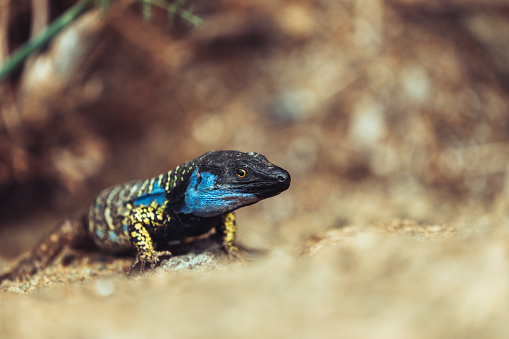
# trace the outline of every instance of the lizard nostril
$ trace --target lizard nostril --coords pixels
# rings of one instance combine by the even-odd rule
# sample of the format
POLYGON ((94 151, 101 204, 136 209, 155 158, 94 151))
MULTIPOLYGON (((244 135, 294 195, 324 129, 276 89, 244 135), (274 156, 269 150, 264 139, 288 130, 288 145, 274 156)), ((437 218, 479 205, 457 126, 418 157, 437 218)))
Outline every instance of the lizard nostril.
POLYGON ((288 176, 285 174, 278 174, 276 177, 276 178, 279 182, 283 182, 286 181, 288 176))

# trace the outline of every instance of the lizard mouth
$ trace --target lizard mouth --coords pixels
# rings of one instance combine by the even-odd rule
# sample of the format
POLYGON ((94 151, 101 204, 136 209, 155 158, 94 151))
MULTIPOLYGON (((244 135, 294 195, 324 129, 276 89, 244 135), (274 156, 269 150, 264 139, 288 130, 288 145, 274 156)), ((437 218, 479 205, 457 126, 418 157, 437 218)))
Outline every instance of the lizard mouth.
POLYGON ((272 197, 277 195, 281 193, 289 188, 289 184, 284 187, 274 188, 256 192, 256 193, 253 194, 260 200, 272 197))
POLYGON ((285 191, 290 187, 291 177, 287 171, 278 167, 273 167, 262 176, 257 177, 250 181, 247 181, 225 185, 225 189, 238 194, 246 194, 251 195, 257 198, 257 201, 275 196, 285 191))
POLYGON ((277 195, 288 189, 290 186, 291 181, 291 177, 289 173, 281 169, 275 176, 274 174, 274 180, 266 185, 261 185, 253 188, 252 192, 256 197, 260 199, 264 199, 272 197, 277 195))

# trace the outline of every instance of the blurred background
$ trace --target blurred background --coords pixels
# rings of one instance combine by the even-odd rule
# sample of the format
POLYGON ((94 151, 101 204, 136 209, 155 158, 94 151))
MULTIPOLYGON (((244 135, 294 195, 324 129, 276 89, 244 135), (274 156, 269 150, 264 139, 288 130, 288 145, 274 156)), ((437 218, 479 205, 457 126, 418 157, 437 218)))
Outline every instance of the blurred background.
MULTIPOLYGON (((292 187, 279 196, 238 211, 240 241, 247 247, 275 252, 269 259, 241 273, 189 276, 171 274, 138 284, 94 285, 87 290, 47 292, 54 306, 37 299, 24 303, 3 296, 6 334, 32 333, 39 336, 97 337, 94 328, 108 329, 118 336, 128 323, 151 322, 150 331, 133 328, 131 334, 165 335, 167 316, 174 320, 170 329, 175 335, 193 332, 198 338, 223 325, 239 338, 249 329, 264 334, 310 337, 318 332, 327 338, 339 328, 350 338, 425 338, 508 337, 509 291, 509 238, 507 213, 509 148, 509 4, 503 0, 383 0, 179 1, 177 16, 151 5, 149 17, 140 2, 119 0, 102 10, 97 3, 0 84, 0 267, 5 268, 16 256, 28 250, 61 219, 85 211, 91 199, 105 187, 129 180, 155 176, 210 150, 230 149, 259 152, 292 174, 292 187), (78 318, 83 310, 99 316, 89 319, 90 329, 74 318, 74 331, 50 326, 37 314, 48 314, 62 323, 63 312, 78 318), (97 309, 97 300, 104 296, 104 285, 123 291, 97 309), (179 310, 161 316, 157 309, 179 310), (105 327, 103 319, 121 318, 105 327), (33 331, 18 319, 30 319, 33 331), (303 252, 315 259, 298 259, 303 252), (391 235, 379 239, 379 230, 391 235), (203 326, 195 326, 198 318, 203 320, 203 326), (453 240, 434 242, 452 236, 453 240)), ((0 62, 77 2, 72 0, 0 0, 0 62)))

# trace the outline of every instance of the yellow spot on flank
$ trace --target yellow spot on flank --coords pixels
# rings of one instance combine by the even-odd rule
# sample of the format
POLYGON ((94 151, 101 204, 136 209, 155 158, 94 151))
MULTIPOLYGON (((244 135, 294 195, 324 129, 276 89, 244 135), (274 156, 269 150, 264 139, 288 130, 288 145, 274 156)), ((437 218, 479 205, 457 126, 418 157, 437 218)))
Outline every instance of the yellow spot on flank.
POLYGON ((111 213, 111 210, 109 206, 106 206, 104 210, 104 217, 109 229, 114 231, 115 227, 111 213))
POLYGON ((171 183, 171 179, 172 171, 171 171, 167 173, 167 180, 165 190, 168 191, 169 191, 171 183))
POLYGON ((145 180, 147 181, 144 181, 144 182, 140 188, 140 192, 145 190, 148 185, 149 181, 145 180))
POLYGON ((151 193, 152 192, 155 181, 155 178, 152 178, 149 182, 148 193, 151 193))

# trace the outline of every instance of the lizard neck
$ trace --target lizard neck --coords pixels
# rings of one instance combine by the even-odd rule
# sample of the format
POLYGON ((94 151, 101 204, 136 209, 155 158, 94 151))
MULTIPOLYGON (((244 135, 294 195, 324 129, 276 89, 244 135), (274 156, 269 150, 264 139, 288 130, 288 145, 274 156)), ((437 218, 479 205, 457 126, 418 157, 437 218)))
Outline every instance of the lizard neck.
POLYGON ((137 189, 136 196, 132 199, 133 207, 143 206, 148 206, 155 203, 158 206, 163 206, 173 205, 183 199, 188 186, 189 178, 196 166, 193 160, 191 160, 181 165, 170 171, 150 179, 139 182, 135 187, 137 189))
POLYGON ((168 172, 161 175, 161 186, 167 194, 175 195, 179 191, 181 190, 186 191, 189 179, 196 167, 196 164, 194 160, 186 162, 183 164, 168 172))

